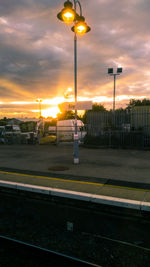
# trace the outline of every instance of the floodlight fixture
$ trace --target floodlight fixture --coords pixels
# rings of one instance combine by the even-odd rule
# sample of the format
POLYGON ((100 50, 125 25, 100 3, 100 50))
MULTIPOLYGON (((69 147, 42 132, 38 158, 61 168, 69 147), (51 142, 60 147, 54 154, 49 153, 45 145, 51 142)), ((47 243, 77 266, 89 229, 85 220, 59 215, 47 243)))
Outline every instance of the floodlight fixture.
POLYGON ((108 68, 108 74, 113 74, 113 68, 108 68))
POLYGON ((117 73, 122 73, 122 68, 117 68, 117 73))

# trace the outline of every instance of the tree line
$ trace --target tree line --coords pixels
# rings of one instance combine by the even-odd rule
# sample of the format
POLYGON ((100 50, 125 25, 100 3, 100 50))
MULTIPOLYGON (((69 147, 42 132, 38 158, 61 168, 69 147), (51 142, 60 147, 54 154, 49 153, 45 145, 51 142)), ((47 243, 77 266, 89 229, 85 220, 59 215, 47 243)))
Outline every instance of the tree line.
MULTIPOLYGON (((139 100, 135 99, 131 99, 125 108, 121 108, 114 110, 117 112, 121 111, 130 110, 135 107, 138 106, 150 106, 150 100, 148 99, 139 100)), ((57 117, 56 119, 52 118, 49 119, 51 119, 51 123, 49 123, 47 122, 48 125, 56 125, 57 120, 63 120, 74 119, 75 117, 75 113, 72 111, 65 111, 61 113, 59 113, 58 112, 57 117)), ((94 103, 92 106, 92 110, 86 111, 85 111, 84 115, 81 116, 80 114, 78 117, 78 119, 80 119, 84 122, 86 122, 86 117, 89 111, 90 112, 108 112, 108 111, 104 106, 103 104, 98 103, 94 103)), ((7 119, 5 116, 4 118, 0 120, 0 125, 6 125, 10 119, 7 119)), ((30 123, 25 123, 26 125, 28 126, 29 124, 30 123)), ((111 109, 110 111, 112 111, 111 109)))
MULTIPOLYGON (((125 108, 120 108, 115 110, 116 112, 130 110, 135 107, 138 106, 150 106, 150 101, 149 99, 145 99, 141 100, 131 99, 128 104, 127 104, 125 108)), ((83 116, 78 116, 78 118, 85 122, 86 121, 86 117, 89 112, 106 112, 108 111, 104 106, 103 104, 95 103, 92 106, 92 110, 85 111, 85 112, 83 116)), ((74 119, 75 115, 73 111, 66 111, 62 113, 60 113, 58 114, 57 119, 60 120, 74 119)), ((110 111, 112 111, 111 109, 110 111)))

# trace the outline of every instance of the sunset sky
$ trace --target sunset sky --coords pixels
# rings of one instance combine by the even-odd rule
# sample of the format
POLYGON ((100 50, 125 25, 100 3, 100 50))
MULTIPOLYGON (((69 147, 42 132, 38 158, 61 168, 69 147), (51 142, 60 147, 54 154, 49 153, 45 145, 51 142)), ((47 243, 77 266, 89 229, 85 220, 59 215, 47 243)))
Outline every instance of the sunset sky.
MULTIPOLYGON (((64 96, 68 88, 74 88, 73 53, 73 33, 67 25, 57 19, 57 14, 63 7, 64 0, 0 0, 0 117, 38 117, 38 104, 35 99, 40 98, 44 101, 43 108, 56 108, 57 104, 64 101, 64 96)), ((95 102, 101 102, 108 108, 112 108, 113 82, 113 78, 107 75, 107 67, 113 67, 116 71, 116 68, 121 66, 124 72, 117 78, 116 91, 116 107, 125 106, 131 98, 149 98, 150 82, 150 31, 149 27, 150 23, 150 0, 126 0, 122 1, 110 0, 80 0, 86 21, 91 28, 90 32, 81 37, 78 37, 78 92, 79 100, 91 100, 95 102)))

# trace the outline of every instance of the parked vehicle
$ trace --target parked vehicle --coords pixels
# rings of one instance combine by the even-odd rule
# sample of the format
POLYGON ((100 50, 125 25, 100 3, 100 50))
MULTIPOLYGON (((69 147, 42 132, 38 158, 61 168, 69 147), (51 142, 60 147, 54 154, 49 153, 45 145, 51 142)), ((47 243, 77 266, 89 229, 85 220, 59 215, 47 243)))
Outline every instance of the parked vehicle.
POLYGON ((12 135, 13 134, 14 135, 21 134, 21 131, 19 125, 6 125, 5 127, 6 135, 12 135))
MULTIPOLYGON (((62 120, 57 122, 57 142, 64 141, 73 141, 74 137, 75 127, 75 120, 73 119, 69 119, 71 120, 62 120)), ((84 124, 81 120, 77 120, 77 129, 78 139, 80 143, 86 134, 86 131, 84 129, 84 124)))
POLYGON ((5 137, 6 133, 5 130, 5 126, 0 126, 0 143, 4 144, 5 142, 5 137))
POLYGON ((26 144, 36 144, 38 140, 37 133, 35 132, 25 132, 21 133, 21 143, 26 144))
POLYGON ((19 125, 6 125, 5 128, 5 143, 8 144, 20 144, 21 142, 21 131, 19 125))
POLYGON ((48 130, 49 135, 55 135, 56 133, 56 126, 50 126, 49 125, 48 130))

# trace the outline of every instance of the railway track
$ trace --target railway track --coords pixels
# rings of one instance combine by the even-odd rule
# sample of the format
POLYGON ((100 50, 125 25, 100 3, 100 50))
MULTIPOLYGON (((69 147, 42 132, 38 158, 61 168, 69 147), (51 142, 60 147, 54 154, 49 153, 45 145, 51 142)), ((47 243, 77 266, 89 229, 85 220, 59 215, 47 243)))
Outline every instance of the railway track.
POLYGON ((82 267, 99 266, 100 265, 95 265, 91 263, 79 260, 80 259, 75 258, 59 253, 46 249, 23 242, 10 238, 4 236, 0 236, 0 265, 1 267, 6 266, 4 267, 11 266, 20 267, 20 266, 24 267, 26 266, 31 267, 29 266, 34 266, 38 267, 43 266, 45 267, 48 266, 75 267, 75 266, 82 267))

